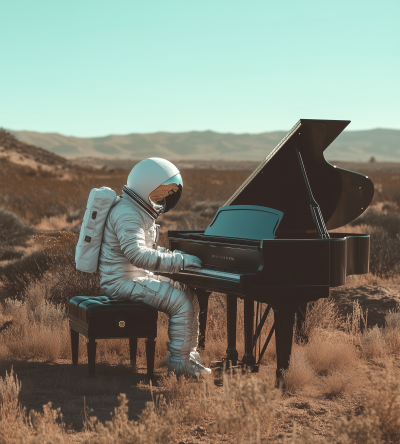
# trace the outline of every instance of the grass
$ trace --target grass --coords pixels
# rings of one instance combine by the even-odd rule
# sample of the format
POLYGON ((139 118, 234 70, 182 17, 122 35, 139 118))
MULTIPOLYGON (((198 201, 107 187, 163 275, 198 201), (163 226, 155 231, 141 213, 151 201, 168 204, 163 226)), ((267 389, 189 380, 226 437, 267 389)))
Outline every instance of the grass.
MULTIPOLYGON (((126 180, 126 171, 71 170, 71 179, 31 172, 25 167, 11 167, 3 158, 0 162, 0 186, 4 192, 0 198, 6 220, 0 244, 0 277, 3 289, 0 311, 0 443, 176 443, 183 442, 282 443, 368 443, 399 442, 400 372, 400 314, 398 310, 388 311, 383 328, 367 324, 368 315, 358 303, 354 303, 352 313, 346 316, 338 310, 335 299, 324 299, 308 305, 305 323, 293 350, 283 392, 274 388, 275 356, 274 336, 263 358, 259 374, 215 374, 203 381, 180 379, 168 375, 165 363, 168 319, 164 314, 159 315, 156 354, 156 377, 151 386, 145 375, 145 343, 139 339, 137 368, 130 368, 128 340, 99 340, 97 350, 97 377, 87 379, 86 348, 84 340, 80 339, 78 367, 71 367, 69 330, 65 306, 74 295, 100 295, 98 276, 82 273, 74 269, 74 247, 76 243, 76 231, 90 188, 107 184, 118 192, 126 180), (36 236, 36 251, 23 254, 35 230, 61 230, 57 237, 36 236)), ((371 274, 349 278, 348 287, 398 285, 398 205, 397 194, 398 176, 387 173, 368 174, 380 185, 373 201, 374 208, 345 229, 351 232, 371 232, 371 274)), ((183 197, 175 211, 160 218, 162 229, 160 244, 167 246, 166 229, 203 229, 209 224, 216 210, 248 176, 248 171, 190 170, 181 172, 185 182, 183 197)), ((226 354, 226 296, 215 292, 210 300, 205 349, 202 355, 206 364, 226 354)), ((237 344, 240 357, 244 352, 243 301, 238 300, 237 344)), ((260 340, 264 341, 274 319, 271 312, 260 340)))
MULTIPOLYGON (((365 442, 397 442, 388 440, 398 436, 397 423, 388 409, 376 421, 371 407, 380 390, 386 395, 387 389, 382 381, 388 381, 397 395, 399 390, 394 382, 400 370, 391 363, 399 348, 400 340, 399 313, 392 311, 387 314, 385 328, 363 328, 362 315, 356 303, 353 317, 345 319, 334 309, 332 300, 322 300, 308 308, 308 341, 294 346, 290 366, 285 375, 286 392, 274 389, 272 354, 265 356, 260 375, 227 374, 214 376, 204 381, 180 379, 166 375, 165 359, 167 335, 167 321, 165 316, 160 316, 156 364, 157 379, 153 387, 137 380, 135 390, 148 393, 148 404, 144 403, 138 418, 128 412, 128 396, 121 395, 132 383, 128 363, 128 342, 120 340, 98 341, 99 376, 92 380, 86 379, 86 352, 84 342, 80 343, 78 369, 64 364, 70 360, 69 330, 64 306, 51 303, 48 282, 44 279, 28 287, 22 301, 9 299, 4 302, 0 318, 0 325, 12 319, 13 324, 1 333, 0 359, 7 370, 0 386, 5 402, 0 422, 7 443, 13 442, 15 426, 25 434, 25 442, 69 442, 70 437, 80 434, 86 443, 125 442, 179 442, 178 437, 188 433, 215 442, 227 441, 241 443, 281 442, 285 436, 296 444, 313 435, 305 424, 291 425, 290 432, 276 431, 281 420, 280 406, 295 398, 312 405, 324 400, 336 403, 342 411, 340 416, 327 414, 325 432, 319 436, 320 442, 334 443, 332 428, 345 437, 351 437, 354 429, 363 428, 362 424, 377 428, 377 440, 365 442), (11 371, 11 365, 22 368, 29 363, 52 363, 49 368, 40 372, 59 394, 55 399, 67 399, 60 407, 60 402, 29 413, 26 406, 32 404, 30 391, 35 390, 26 373, 21 383, 11 371), (111 420, 106 419, 106 415, 93 413, 77 418, 76 411, 81 412, 83 396, 95 412, 102 411, 115 400, 119 400, 111 420), (349 416, 342 407, 352 394, 360 400, 349 416), (66 425, 73 419, 74 427, 69 431, 66 425), (29 383, 24 394, 24 380, 29 383), (79 420, 83 431, 79 433, 79 420)), ((214 357, 224 355, 225 303, 223 295, 216 294, 211 298, 205 357, 207 363, 214 357)), ((243 353, 243 327, 239 321, 238 336, 239 354, 243 353)), ((144 359, 144 343, 139 341, 139 363, 144 359)), ((243 319, 243 306, 239 303, 239 320, 243 319)), ((390 393, 391 402, 398 402, 394 394, 390 393)))

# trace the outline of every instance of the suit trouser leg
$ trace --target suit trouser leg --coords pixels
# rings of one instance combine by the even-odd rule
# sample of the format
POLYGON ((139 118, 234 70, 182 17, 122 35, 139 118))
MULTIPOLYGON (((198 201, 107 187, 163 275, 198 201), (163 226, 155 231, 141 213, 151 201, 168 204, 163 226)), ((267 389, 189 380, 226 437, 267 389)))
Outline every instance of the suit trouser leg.
POLYGON ((160 279, 160 285, 158 291, 146 295, 143 302, 158 309, 169 316, 169 326, 168 331, 170 340, 167 344, 172 360, 180 360, 187 361, 189 357, 189 353, 197 348, 198 336, 198 319, 199 307, 196 295, 191 289, 175 281, 160 279))

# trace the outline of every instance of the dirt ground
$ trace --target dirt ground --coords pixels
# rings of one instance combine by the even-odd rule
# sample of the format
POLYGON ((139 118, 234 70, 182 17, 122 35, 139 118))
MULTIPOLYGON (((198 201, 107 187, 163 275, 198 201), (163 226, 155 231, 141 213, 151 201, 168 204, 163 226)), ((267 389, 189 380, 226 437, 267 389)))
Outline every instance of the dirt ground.
MULTIPOLYGON (((42 411, 42 405, 50 401, 54 408, 60 407, 69 430, 68 443, 79 443, 91 433, 82 429, 85 412, 85 404, 91 411, 90 415, 94 415, 102 421, 110 419, 110 414, 118 404, 117 397, 119 393, 126 393, 129 400, 129 419, 136 419, 145 407, 145 403, 152 400, 153 396, 164 392, 158 381, 166 374, 166 367, 156 369, 152 391, 146 374, 145 359, 139 359, 136 369, 131 367, 128 360, 117 365, 97 364, 95 379, 89 379, 87 373, 87 364, 81 361, 76 368, 67 361, 53 363, 21 361, 13 366, 22 384, 21 403, 29 410, 42 411), (99 387, 103 387, 103 395, 98 395, 99 387)), ((298 432, 304 427, 312 427, 316 436, 324 436, 329 428, 333 417, 357 411, 361 398, 362 380, 355 391, 344 396, 320 398, 315 396, 312 389, 296 394, 285 393, 279 404, 277 415, 269 442, 274 443, 283 443, 285 436, 291 437, 294 424, 298 432)), ((197 443, 212 444, 232 442, 235 437, 228 434, 207 434, 207 428, 210 424, 210 419, 206 416, 199 419, 197 423, 187 425, 183 424, 178 425, 173 443, 197 443)), ((275 369, 275 362, 262 366, 256 378, 269 378, 272 382, 275 369)), ((400 356, 395 357, 395 370, 400 377, 400 356)), ((217 378, 215 382, 222 394, 222 381, 217 378)), ((8 366, 5 361, 2 365, 8 366)))

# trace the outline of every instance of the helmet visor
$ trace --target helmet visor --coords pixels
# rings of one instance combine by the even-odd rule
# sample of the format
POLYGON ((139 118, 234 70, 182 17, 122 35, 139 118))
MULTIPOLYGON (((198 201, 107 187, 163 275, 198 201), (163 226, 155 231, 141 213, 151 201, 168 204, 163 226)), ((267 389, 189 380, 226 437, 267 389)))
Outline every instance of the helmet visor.
POLYGON ((176 175, 169 179, 158 187, 153 191, 149 194, 149 200, 153 207, 159 214, 166 213, 172 209, 178 202, 180 198, 182 193, 183 185, 182 179, 180 174, 176 174, 176 175))

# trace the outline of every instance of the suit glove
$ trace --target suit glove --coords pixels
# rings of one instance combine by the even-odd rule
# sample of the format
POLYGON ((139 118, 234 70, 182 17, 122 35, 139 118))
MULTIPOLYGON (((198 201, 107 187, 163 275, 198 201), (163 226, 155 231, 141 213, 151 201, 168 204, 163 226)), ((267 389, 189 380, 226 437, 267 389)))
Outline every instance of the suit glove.
POLYGON ((183 257, 183 269, 186 270, 190 269, 189 270, 194 268, 197 269, 201 268, 202 264, 202 262, 198 257, 184 253, 181 253, 183 257))

